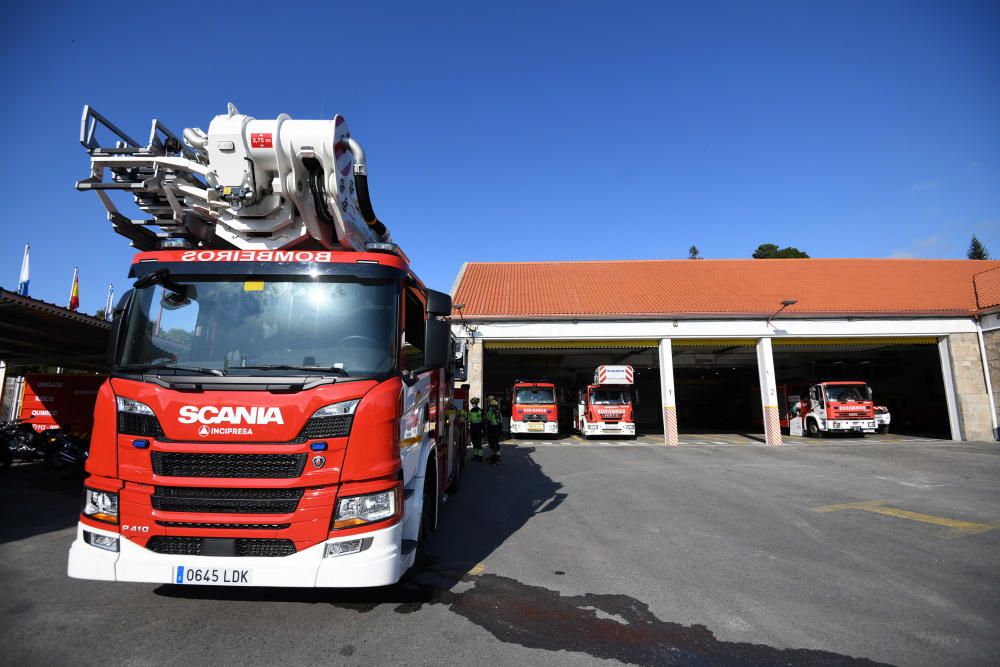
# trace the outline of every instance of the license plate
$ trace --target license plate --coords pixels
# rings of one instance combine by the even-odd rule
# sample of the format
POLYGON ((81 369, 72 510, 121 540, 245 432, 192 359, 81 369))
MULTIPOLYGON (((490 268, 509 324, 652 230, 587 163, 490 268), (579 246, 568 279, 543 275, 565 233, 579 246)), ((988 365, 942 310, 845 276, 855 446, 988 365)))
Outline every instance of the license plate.
POLYGON ((544 431, 544 425, 540 423, 532 423, 530 421, 527 425, 527 429, 530 431, 544 431))
POLYGON ((173 584, 222 585, 252 586, 252 570, 248 569, 228 568, 215 568, 176 566, 174 569, 173 584))

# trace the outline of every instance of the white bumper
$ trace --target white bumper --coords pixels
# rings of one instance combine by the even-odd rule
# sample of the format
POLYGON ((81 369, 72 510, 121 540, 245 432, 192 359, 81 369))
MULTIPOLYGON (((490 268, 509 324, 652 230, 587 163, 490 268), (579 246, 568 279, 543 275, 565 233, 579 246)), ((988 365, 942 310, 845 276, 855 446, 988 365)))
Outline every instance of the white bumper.
POLYGON ((847 432, 861 430, 872 430, 876 429, 876 422, 874 419, 870 420, 850 419, 829 420, 825 421, 826 429, 832 432, 842 431, 847 432))
POLYGON ((875 422, 880 426, 885 425, 889 425, 891 422, 891 416, 889 412, 884 414, 876 414, 875 422))
POLYGON ((68 574, 71 578, 168 584, 177 583, 174 579, 176 567, 250 570, 253 586, 290 587, 371 587, 395 584, 405 571, 404 560, 401 554, 401 524, 375 531, 326 541, 290 556, 265 558, 255 557, 218 557, 157 554, 123 538, 118 539, 120 552, 111 552, 86 544, 82 530, 118 538, 119 534, 78 524, 77 537, 69 551, 68 574), (337 557, 323 558, 327 543, 363 538, 373 537, 371 547, 359 553, 337 557))
POLYGON ((510 425, 510 432, 513 434, 558 434, 558 423, 550 421, 546 422, 526 422, 511 420, 510 425))
POLYGON ((635 424, 630 422, 619 422, 615 423, 599 422, 585 422, 583 428, 583 435, 635 435, 635 424))

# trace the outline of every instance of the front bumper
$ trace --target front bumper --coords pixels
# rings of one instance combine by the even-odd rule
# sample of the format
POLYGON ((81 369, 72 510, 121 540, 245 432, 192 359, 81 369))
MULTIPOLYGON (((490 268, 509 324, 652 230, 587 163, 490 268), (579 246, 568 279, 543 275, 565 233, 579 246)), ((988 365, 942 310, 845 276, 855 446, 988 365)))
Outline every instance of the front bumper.
POLYGON ((511 420, 510 425, 510 432, 513 434, 558 434, 558 423, 553 421, 543 422, 527 422, 511 420))
POLYGON ((383 529, 329 540, 289 556, 265 558, 257 557, 219 557, 158 554, 139 546, 115 532, 98 529, 79 523, 77 536, 70 549, 67 573, 72 578, 111 581, 143 582, 165 584, 174 583, 175 567, 182 566, 189 568, 217 568, 252 571, 253 586, 290 587, 371 587, 395 584, 405 571, 401 549, 402 523, 383 529), (373 538, 371 546, 360 553, 324 559, 325 544, 364 537, 373 538), (94 533, 119 538, 119 552, 111 552, 85 543, 83 530, 94 533))
POLYGON ((869 420, 853 419, 826 420, 826 428, 830 431, 840 431, 844 432, 872 430, 876 429, 876 421, 873 419, 869 420))
POLYGON ((583 435, 635 435, 635 424, 630 422, 619 422, 615 423, 601 422, 588 422, 584 424, 583 435))

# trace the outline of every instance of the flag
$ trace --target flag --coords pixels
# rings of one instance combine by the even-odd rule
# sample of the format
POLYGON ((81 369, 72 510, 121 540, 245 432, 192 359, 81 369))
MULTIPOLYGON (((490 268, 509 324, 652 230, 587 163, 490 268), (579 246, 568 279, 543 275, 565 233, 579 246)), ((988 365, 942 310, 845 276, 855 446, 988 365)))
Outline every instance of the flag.
POLYGON ((29 264, 30 244, 26 243, 22 263, 17 293, 23 296, 28 296, 29 290, 29 264))
POLYGON ((113 284, 109 283, 109 286, 107 300, 104 317, 105 321, 109 321, 113 320, 113 299, 114 293, 113 288, 113 284))
POLYGON ((77 310, 79 307, 79 289, 78 268, 74 268, 74 273, 69 302, 68 309, 73 310, 77 310))

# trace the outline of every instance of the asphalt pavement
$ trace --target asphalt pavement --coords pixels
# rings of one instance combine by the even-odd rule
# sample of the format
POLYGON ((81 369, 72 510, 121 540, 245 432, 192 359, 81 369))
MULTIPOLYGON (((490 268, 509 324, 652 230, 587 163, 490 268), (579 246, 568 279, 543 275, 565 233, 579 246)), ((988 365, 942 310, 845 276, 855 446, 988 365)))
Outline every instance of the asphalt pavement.
POLYGON ((994 561, 1000 549, 1000 445, 981 443, 812 441, 781 446, 565 446, 520 442, 505 446, 502 466, 471 465, 460 491, 443 505, 440 529, 431 537, 429 569, 393 588, 373 590, 286 590, 101 583, 66 579, 65 564, 77 512, 79 480, 55 475, 34 464, 0 473, 0 620, 1 661, 8 664, 228 665, 249 664, 468 665, 472 664, 581 665, 617 662, 644 665, 858 664, 953 665, 995 664, 1000 648, 1000 577, 994 561))

